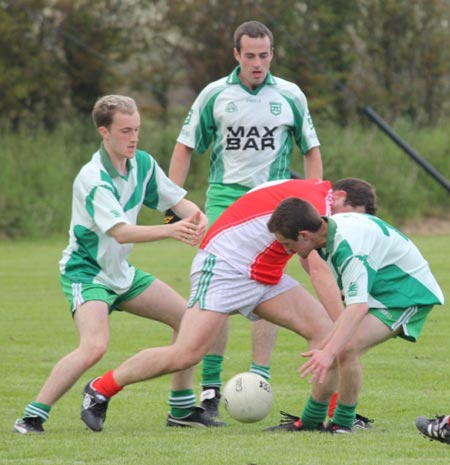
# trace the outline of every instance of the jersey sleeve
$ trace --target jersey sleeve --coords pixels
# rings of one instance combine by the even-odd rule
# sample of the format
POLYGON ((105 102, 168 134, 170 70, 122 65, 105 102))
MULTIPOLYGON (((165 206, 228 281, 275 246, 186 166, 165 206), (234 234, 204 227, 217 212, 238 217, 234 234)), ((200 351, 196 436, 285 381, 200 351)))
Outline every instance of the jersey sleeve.
POLYGON ((213 83, 206 87, 198 96, 194 102, 184 122, 183 126, 176 141, 192 148, 201 154, 205 153, 213 140, 217 129, 214 117, 214 104, 216 99, 224 87, 213 83))
POLYGON ((341 287, 346 306, 353 304, 360 303, 368 303, 369 299, 369 283, 370 279, 369 277, 370 269, 367 265, 367 259, 363 256, 352 256, 347 259, 342 268, 341 274, 342 287, 341 287))
POLYGON ((172 207, 182 200, 188 192, 170 180, 156 162, 154 162, 153 170, 146 186, 146 190, 144 199, 144 203, 147 207, 155 209, 161 212, 163 212, 172 207))
POLYGON ((114 226, 120 223, 124 223, 129 224, 129 221, 123 210, 122 206, 115 196, 112 189, 109 185, 98 185, 93 188, 87 197, 85 203, 86 209, 89 215, 102 233, 105 233, 114 226))
POLYGON ((288 92, 284 92, 284 96, 288 100, 294 115, 294 125, 293 134, 297 145, 303 154, 309 151, 311 148, 320 146, 320 144, 308 106, 307 99, 305 95, 297 85, 292 84, 288 92))

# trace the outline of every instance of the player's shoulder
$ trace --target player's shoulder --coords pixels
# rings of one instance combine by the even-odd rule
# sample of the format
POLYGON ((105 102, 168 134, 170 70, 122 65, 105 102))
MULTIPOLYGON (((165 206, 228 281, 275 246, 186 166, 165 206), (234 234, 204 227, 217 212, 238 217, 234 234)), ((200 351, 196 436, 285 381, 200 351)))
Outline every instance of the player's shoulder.
POLYGON ((299 93, 303 94, 302 90, 300 88, 295 82, 289 81, 285 79, 278 76, 272 76, 272 80, 274 89, 293 92, 295 93, 299 93))
POLYGON ((198 99, 208 99, 215 95, 222 92, 231 86, 227 81, 227 77, 224 77, 212 82, 211 82, 204 87, 198 96, 198 99))

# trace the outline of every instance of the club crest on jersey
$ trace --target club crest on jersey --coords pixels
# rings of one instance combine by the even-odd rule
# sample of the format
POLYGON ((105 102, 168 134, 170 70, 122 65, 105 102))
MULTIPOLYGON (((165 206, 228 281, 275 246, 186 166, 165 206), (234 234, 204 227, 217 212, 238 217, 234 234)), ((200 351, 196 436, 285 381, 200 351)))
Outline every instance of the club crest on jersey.
POLYGON ((236 112, 238 109, 234 102, 229 102, 231 103, 228 103, 225 109, 226 112, 231 113, 236 112))
POLYGON ((348 289, 348 295, 349 297, 353 297, 357 295, 358 291, 358 286, 356 282, 351 282, 348 289))
POLYGON ((281 114, 282 104, 278 102, 269 102, 270 106, 270 112, 275 116, 277 116, 281 114))

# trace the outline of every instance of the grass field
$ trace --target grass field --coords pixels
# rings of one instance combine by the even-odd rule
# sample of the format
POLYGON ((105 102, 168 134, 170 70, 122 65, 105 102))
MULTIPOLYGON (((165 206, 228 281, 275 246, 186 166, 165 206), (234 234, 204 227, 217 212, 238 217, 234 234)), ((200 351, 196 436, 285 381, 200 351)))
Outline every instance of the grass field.
MULTIPOLYGON (((263 422, 249 425, 240 424, 223 415, 230 425, 220 430, 191 430, 169 429, 165 426, 169 377, 127 387, 111 402, 104 431, 100 433, 87 432, 78 418, 82 388, 89 379, 115 366, 130 355, 144 347, 168 343, 170 333, 164 326, 116 312, 111 318, 111 341, 109 351, 102 361, 82 377, 73 389, 54 407, 44 435, 24 436, 10 432, 14 421, 20 416, 26 404, 32 400, 57 359, 75 347, 77 336, 64 298, 59 286, 57 263, 65 243, 65 237, 43 241, 0 242, 0 355, 4 379, 0 386, 2 413, 0 420, 0 465, 65 465, 69 464, 118 465, 238 465, 296 465, 359 464, 376 465, 449 464, 450 449, 445 445, 425 440, 415 431, 414 420, 416 416, 450 412, 450 389, 449 340, 450 316, 448 305, 434 308, 417 345, 395 339, 369 352, 363 359, 365 378, 358 411, 376 420, 373 429, 346 436, 334 436, 314 433, 290 434, 263 433, 261 429, 278 423, 280 409, 299 415, 308 394, 308 382, 299 378, 296 371, 301 362, 299 354, 305 347, 302 339, 284 330, 280 330, 273 360, 272 385, 275 396, 274 410, 263 422)), ((152 272, 187 296, 189 286, 188 271, 194 250, 173 241, 136 246, 131 260, 134 264, 152 272)), ((231 333, 224 366, 224 379, 249 368, 250 357, 249 323, 237 315, 231 319, 231 333)), ((450 292, 449 235, 413 237, 429 262, 448 299, 450 292)), ((293 259, 289 266, 290 273, 311 288, 298 264, 293 259)), ((199 369, 195 387, 199 387, 199 369)))

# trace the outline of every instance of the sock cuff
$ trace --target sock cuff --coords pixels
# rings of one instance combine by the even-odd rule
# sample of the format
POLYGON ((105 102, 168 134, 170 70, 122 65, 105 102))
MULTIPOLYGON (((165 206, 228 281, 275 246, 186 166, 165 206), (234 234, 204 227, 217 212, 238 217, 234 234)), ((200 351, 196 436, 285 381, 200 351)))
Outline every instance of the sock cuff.
POLYGON ((213 362, 223 362, 224 356, 220 355, 212 354, 208 354, 204 356, 203 361, 203 362, 207 361, 206 362, 210 361, 213 362))
POLYGON ((316 401, 311 395, 309 398, 309 403, 310 401, 312 405, 316 405, 321 407, 330 405, 329 404, 329 401, 322 402, 318 401, 316 401))
POLYGON ((25 409, 23 417, 25 418, 30 417, 38 417, 44 422, 48 419, 51 408, 51 406, 33 401, 34 402, 29 403, 25 409))

